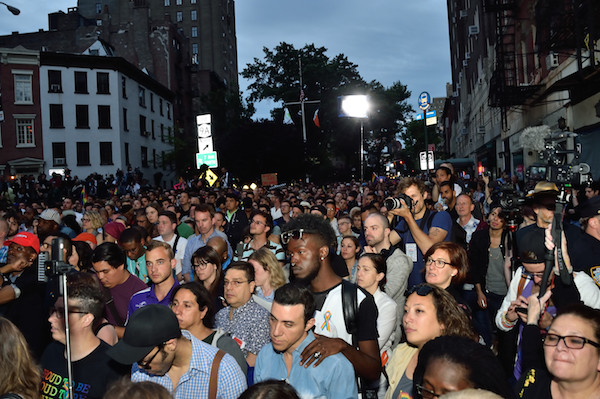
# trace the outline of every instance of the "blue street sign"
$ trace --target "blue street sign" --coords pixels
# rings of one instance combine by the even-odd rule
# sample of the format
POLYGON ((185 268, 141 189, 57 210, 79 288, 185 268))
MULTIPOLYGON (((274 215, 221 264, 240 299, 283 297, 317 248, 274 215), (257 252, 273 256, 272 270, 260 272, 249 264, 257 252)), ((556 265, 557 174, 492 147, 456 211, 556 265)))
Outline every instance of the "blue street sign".
MULTIPOLYGON (((436 116, 436 112, 437 111, 434 110, 426 112, 426 117, 429 118, 434 117, 436 116)), ((416 120, 422 120, 423 118, 423 113, 418 113, 416 117, 416 120)))
POLYGON ((419 96, 418 101, 418 105, 421 110, 427 110, 430 106, 431 101, 431 97, 428 92, 422 92, 419 96))

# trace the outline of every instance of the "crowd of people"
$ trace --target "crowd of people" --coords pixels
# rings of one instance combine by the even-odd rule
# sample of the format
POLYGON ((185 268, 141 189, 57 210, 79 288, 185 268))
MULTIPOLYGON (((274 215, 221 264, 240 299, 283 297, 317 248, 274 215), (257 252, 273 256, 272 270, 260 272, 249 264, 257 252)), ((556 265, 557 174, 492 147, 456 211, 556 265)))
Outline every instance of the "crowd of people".
POLYGON ((600 192, 596 182, 565 191, 553 182, 457 175, 451 164, 442 164, 433 175, 323 185, 299 183, 252 189, 206 186, 200 181, 183 181, 172 189, 152 187, 134 170, 104 180, 93 175, 84 181, 30 176, 13 183, 0 181, 0 272, 3 278, 0 301, 0 398, 237 398, 536 398, 600 398, 600 192))

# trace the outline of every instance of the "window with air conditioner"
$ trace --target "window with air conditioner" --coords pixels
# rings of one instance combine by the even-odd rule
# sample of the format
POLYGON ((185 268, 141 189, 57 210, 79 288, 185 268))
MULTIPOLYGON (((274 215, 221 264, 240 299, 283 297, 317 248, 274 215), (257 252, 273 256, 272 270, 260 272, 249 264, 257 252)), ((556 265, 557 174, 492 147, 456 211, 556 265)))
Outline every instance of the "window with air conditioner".
POLYGON ((52 144, 52 148, 53 166, 66 166, 66 149, 65 142, 53 142, 52 144))
POLYGON ((475 35, 479 34, 479 26, 477 25, 472 25, 468 27, 468 31, 469 35, 475 35))
POLYGON ((62 75, 60 70, 48 70, 48 76, 49 92, 58 93, 62 92, 62 75))

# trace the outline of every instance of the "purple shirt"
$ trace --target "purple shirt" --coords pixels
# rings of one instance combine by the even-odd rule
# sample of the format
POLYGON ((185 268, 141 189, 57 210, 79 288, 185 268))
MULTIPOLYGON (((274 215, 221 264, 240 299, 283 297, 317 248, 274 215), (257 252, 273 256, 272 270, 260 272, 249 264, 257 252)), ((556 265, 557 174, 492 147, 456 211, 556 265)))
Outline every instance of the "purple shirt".
POLYGON ((127 313, 128 305, 133 294, 148 287, 146 284, 134 275, 131 274, 125 282, 110 289, 110 292, 113 299, 116 310, 123 322, 122 324, 118 324, 111 311, 111 306, 106 305, 106 317, 109 323, 116 326, 124 326, 124 323, 127 319, 127 313))
POLYGON ((155 284, 152 285, 134 294, 129 302, 127 320, 132 315, 134 311, 145 306, 152 304, 158 304, 166 306, 170 305, 171 296, 174 289, 180 285, 176 279, 173 285, 167 294, 162 300, 158 300, 158 299, 155 293, 155 284))

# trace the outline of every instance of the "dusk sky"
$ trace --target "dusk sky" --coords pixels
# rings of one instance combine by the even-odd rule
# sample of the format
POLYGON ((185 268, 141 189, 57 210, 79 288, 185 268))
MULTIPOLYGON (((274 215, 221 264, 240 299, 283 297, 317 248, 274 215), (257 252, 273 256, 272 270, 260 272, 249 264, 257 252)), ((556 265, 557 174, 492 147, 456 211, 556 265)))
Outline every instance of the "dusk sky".
MULTIPOLYGON (((238 66, 240 71, 256 57, 262 58, 264 46, 271 49, 281 42, 291 43, 298 49, 310 43, 327 48, 329 58, 343 52, 351 62, 358 65, 359 72, 366 81, 376 80, 387 87, 400 80, 413 93, 409 103, 417 110, 417 97, 421 91, 427 91, 434 97, 445 96, 445 83, 451 81, 446 1, 440 0, 422 0, 418 1, 398 0, 306 0, 302 1, 262 0, 237 0, 236 5, 236 19, 238 54, 238 66)), ((21 9, 21 15, 13 16, 3 5, 0 9, 0 34, 4 35, 16 31, 26 33, 48 28, 47 14, 60 10, 66 12, 69 7, 76 6, 76 0, 8 0, 7 3, 21 9)), ((269 118, 273 103, 257 104, 257 118, 269 118)), ((245 89, 249 83, 240 78, 241 90, 245 89)))

